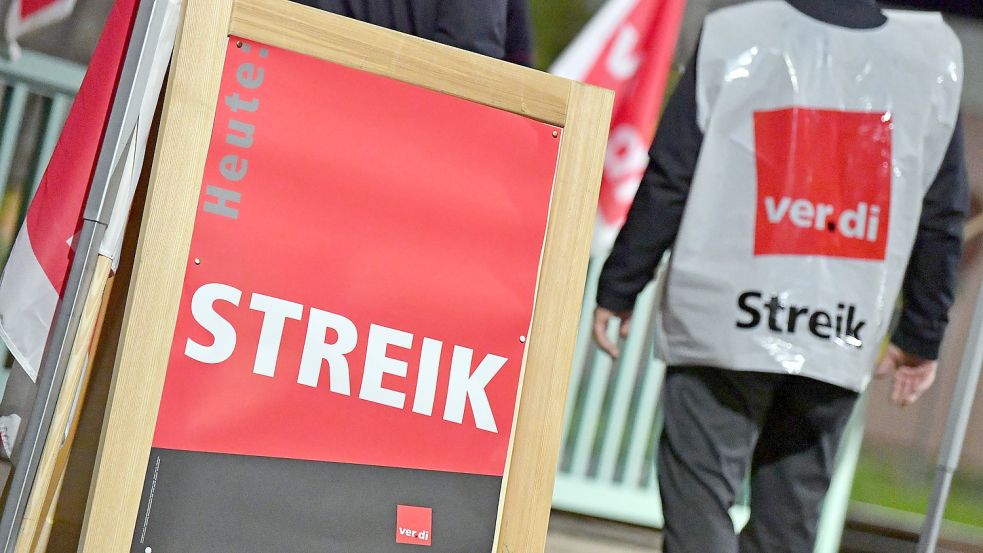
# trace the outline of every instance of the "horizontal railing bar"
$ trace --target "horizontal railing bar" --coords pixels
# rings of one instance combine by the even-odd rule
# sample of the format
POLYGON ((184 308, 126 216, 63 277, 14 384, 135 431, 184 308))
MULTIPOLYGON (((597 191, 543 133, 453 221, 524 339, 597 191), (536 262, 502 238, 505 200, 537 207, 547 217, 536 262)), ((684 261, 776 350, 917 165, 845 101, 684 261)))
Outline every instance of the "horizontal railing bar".
POLYGON ((0 81, 5 81, 11 84, 16 83, 25 83, 31 91, 44 96, 52 96, 56 94, 65 94, 73 97, 78 91, 85 73, 85 66, 59 58, 28 50, 23 50, 20 56, 15 60, 8 60, 0 57, 0 81))

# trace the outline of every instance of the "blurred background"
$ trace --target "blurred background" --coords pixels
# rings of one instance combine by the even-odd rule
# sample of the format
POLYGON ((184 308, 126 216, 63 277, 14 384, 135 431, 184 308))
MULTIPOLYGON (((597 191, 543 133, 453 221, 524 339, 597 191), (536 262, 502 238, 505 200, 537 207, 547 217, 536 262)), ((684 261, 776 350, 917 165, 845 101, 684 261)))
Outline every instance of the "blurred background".
MULTIPOLYGON (((983 274, 983 7, 983 0, 904 0, 883 6, 941 10, 962 41, 966 68, 963 103, 967 156, 973 195, 973 212, 967 226, 960 288, 940 362, 939 381, 915 406, 902 410, 889 405, 887 384, 876 382, 866 396, 866 412, 856 415, 834 487, 840 498, 831 500, 822 536, 824 551, 835 551, 844 514, 847 518, 841 551, 914 551, 912 542, 928 502, 937 457, 973 305, 983 274)), ((626 345, 626 354, 615 367, 584 340, 578 347, 571 388, 548 552, 657 551, 661 520, 651 454, 659 426, 657 398, 663 368, 650 349, 646 323, 626 345)), ((65 107, 53 96, 29 96, 19 102, 20 125, 13 146, 9 139, 0 157, 10 159, 0 210, 0 252, 6 252, 16 232, 24 204, 39 176, 38 162, 45 157, 45 129, 60 123, 65 107)), ((980 392, 947 510, 943 551, 983 551, 983 400, 980 392)), ((20 39, 27 51, 39 52, 67 62, 45 70, 57 72, 63 96, 79 78, 93 50, 112 0, 79 0, 71 19, 20 39)), ((536 67, 546 70, 603 4, 603 0, 529 0, 536 67)), ((688 1, 669 80, 670 87, 694 47, 703 17, 712 9, 741 2, 713 0, 688 1)), ((2 117, 9 119, 16 99, 9 86, 4 88, 2 117)), ((584 312, 592 309, 589 285, 584 312)), ((591 274, 596 276, 598 262, 593 262, 591 274)))

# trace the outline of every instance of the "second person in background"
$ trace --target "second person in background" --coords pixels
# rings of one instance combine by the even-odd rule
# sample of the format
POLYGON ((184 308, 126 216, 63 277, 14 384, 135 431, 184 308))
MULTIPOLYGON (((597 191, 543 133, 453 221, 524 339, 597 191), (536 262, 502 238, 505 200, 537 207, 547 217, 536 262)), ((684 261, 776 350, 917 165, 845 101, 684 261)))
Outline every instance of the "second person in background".
POLYGON ((526 0, 298 0, 300 3, 384 27, 492 57, 531 66, 531 44, 526 0))

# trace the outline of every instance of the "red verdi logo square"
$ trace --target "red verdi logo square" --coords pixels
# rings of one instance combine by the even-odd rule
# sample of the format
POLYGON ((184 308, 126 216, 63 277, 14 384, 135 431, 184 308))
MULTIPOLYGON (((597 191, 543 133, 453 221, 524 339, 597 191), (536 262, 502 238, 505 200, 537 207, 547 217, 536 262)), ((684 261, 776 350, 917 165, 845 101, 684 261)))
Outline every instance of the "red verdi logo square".
POLYGON ((423 507, 398 505, 396 521, 396 543, 426 546, 432 546, 432 509, 423 507))
POLYGON ((792 107, 773 111, 755 112, 754 120, 757 178, 757 199, 754 255, 809 255, 876 260, 885 259, 889 222, 891 191, 891 118, 889 113, 865 113, 792 107))

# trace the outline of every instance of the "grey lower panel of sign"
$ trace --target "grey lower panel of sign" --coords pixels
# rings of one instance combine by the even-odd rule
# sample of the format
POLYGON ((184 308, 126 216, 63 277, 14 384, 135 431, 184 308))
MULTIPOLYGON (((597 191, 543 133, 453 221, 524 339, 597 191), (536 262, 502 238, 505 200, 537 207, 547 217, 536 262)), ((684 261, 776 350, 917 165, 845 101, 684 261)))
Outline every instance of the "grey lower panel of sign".
POLYGON ((404 552, 491 553, 502 481, 501 477, 323 462, 153 449, 151 455, 131 551, 137 553, 372 553, 404 552), (396 543, 398 505, 432 508, 431 540, 427 546, 396 543))

